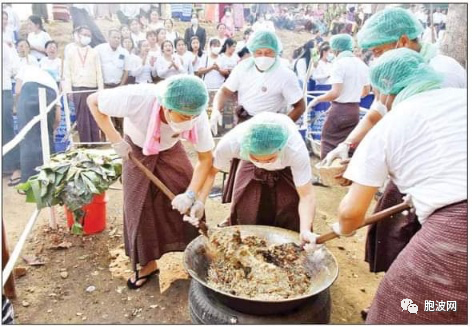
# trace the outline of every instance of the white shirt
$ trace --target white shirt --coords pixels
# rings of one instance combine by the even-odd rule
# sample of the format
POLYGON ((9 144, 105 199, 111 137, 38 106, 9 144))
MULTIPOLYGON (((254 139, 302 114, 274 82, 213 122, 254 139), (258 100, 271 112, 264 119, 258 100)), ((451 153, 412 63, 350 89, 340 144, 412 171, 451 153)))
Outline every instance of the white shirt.
POLYGON ((177 52, 176 54, 183 62, 183 69, 185 70, 186 74, 193 75, 194 71, 192 62, 193 62, 194 57, 192 53, 190 51, 186 51, 183 55, 179 55, 177 52))
POLYGON ((266 170, 280 170, 290 166, 295 186, 299 187, 311 182, 312 174, 309 153, 302 137, 295 123, 286 115, 267 112, 258 115, 246 122, 239 124, 222 137, 216 148, 214 156, 214 161, 213 165, 218 169, 228 172, 233 158, 243 159, 240 154, 241 143, 245 134, 252 124, 260 122, 265 122, 279 124, 284 126, 288 129, 289 137, 286 145, 282 150, 280 155, 281 161, 266 170))
POLYGON ((45 58, 42 58, 39 64, 40 68, 47 71, 53 71, 56 76, 56 82, 60 82, 62 75, 62 60, 59 58, 51 59, 47 57, 43 57, 45 58))
POLYGON ((389 174, 402 193, 411 195, 420 223, 424 223, 427 217, 441 207, 467 199, 467 92, 463 89, 447 88, 420 93, 400 103, 366 135, 354 154, 346 171, 343 176, 361 185, 380 187, 389 174))
POLYGON ((142 58, 132 53, 129 57, 129 76, 135 77, 135 81, 137 84, 148 83, 152 83, 152 74, 153 68, 149 65, 149 61, 147 59, 145 64, 143 66, 143 62, 142 58))
POLYGON ((261 30, 266 30, 271 31, 275 33, 275 29, 274 25, 272 21, 261 21, 263 22, 258 21, 253 24, 252 29, 255 32, 261 30))
POLYGON ((296 76, 294 72, 280 63, 266 72, 262 72, 258 71, 255 65, 249 65, 253 58, 248 58, 239 63, 232 72, 224 84, 224 86, 233 92, 238 92, 238 103, 243 106, 250 115, 254 115, 267 111, 272 112, 285 113, 288 105, 293 105, 301 99, 303 95, 296 76))
POLYGON ((177 70, 175 67, 169 68, 169 67, 172 63, 166 60, 164 56, 162 56, 158 57, 154 65, 155 69, 156 72, 159 77, 165 79, 175 75, 181 74, 185 74, 186 72, 182 64, 181 58, 178 55, 174 54, 172 56, 178 68, 177 70))
POLYGON ((134 47, 137 48, 138 48, 140 40, 141 41, 142 41, 146 40, 146 36, 144 32, 140 32, 137 34, 131 33, 131 38, 133 42, 134 47))
POLYGON ((140 12, 141 6, 140 4, 133 4, 127 3, 129 4, 120 4, 120 8, 124 15, 129 19, 134 18, 138 16, 140 12))
MULTIPOLYGON (((443 74, 444 79, 442 83, 442 88, 467 88, 467 74, 465 70, 456 60, 451 57, 439 54, 434 57, 430 60, 429 65, 436 71, 443 74)), ((371 108, 378 112, 383 118, 387 113, 385 107, 375 107, 375 106, 371 108)))
POLYGON ((19 59, 19 67, 27 66, 34 66, 39 67, 39 63, 37 60, 33 55, 30 54, 26 57, 18 57, 19 59))
POLYGON ((316 84, 328 84, 329 82, 329 78, 331 75, 332 68, 333 64, 329 62, 325 62, 324 60, 319 60, 317 65, 313 72, 312 77, 315 80, 316 84))
POLYGON ((444 18, 443 19, 443 14, 439 12, 435 12, 434 14, 433 12, 433 24, 441 24, 443 22, 444 18))
POLYGON ((18 16, 11 6, 3 6, 3 11, 5 11, 7 13, 8 17, 8 23, 7 28, 11 30, 11 31, 15 31, 19 32, 20 28, 20 21, 18 16))
POLYGON ((196 72, 197 72, 199 68, 204 67, 205 67, 206 59, 206 54, 204 50, 202 53, 202 56, 198 57, 198 52, 196 56, 192 52, 192 59, 193 71, 196 72), (195 59, 195 56, 197 57, 195 63, 193 63, 195 59))
MULTIPOLYGON (((37 34, 33 32, 29 33, 27 39, 31 47, 39 48, 44 50, 45 48, 45 44, 52 39, 50 36, 47 32, 41 31, 37 34)), ((31 54, 36 58, 39 60, 44 57, 46 56, 42 53, 35 50, 31 50, 31 54)))
POLYGON ((247 44, 248 43, 244 40, 240 40, 242 41, 238 41, 236 47, 235 53, 237 53, 243 49, 247 44))
POLYGON ((430 60, 429 64, 434 70, 443 74, 444 78, 443 82, 442 87, 467 88, 467 72, 456 60, 451 57, 440 54, 438 54, 430 60))
POLYGON ((129 70, 128 51, 119 46, 114 51, 108 43, 103 43, 95 47, 99 55, 102 68, 103 79, 105 84, 118 84, 121 82, 124 72, 129 70))
POLYGON ((19 67, 19 58, 16 49, 10 47, 3 42, 2 45, 3 50, 2 63, 2 90, 12 90, 12 85, 11 78, 16 74, 19 67))
POLYGON ((369 70, 367 65, 360 59, 356 57, 345 57, 341 58, 338 58, 334 61, 329 82, 332 84, 342 83, 343 87, 340 96, 334 101, 341 103, 359 103, 361 98, 362 90, 365 85, 369 85, 369 70))
MULTIPOLYGON (((151 116, 153 105, 157 101, 158 85, 152 84, 144 85, 129 85, 100 91, 98 95, 98 108, 103 113, 113 117, 124 117, 124 133, 127 134, 136 145, 143 147, 147 131, 147 127, 150 119, 156 119, 151 116)), ((207 112, 204 111, 195 121, 198 140, 194 147, 197 152, 204 152, 211 151, 215 145, 211 134, 207 112)), ((162 122, 161 129, 161 136, 160 151, 164 151, 174 146, 179 140, 179 134, 175 132, 166 124, 162 122)))
POLYGON ((178 38, 178 33, 175 31, 170 32, 166 31, 166 40, 168 40, 172 42, 172 44, 175 44, 175 39, 178 38))
MULTIPOLYGON (((202 76, 203 81, 209 90, 213 90, 218 89, 222 86, 225 81, 225 77, 216 70, 211 70, 206 74, 202 76)), ((221 55, 214 59, 207 55, 202 55, 202 64, 201 68, 206 68, 211 67, 215 62, 222 68, 221 55)))
POLYGON ((163 22, 161 21, 157 22, 159 23, 154 24, 150 22, 148 25, 148 26, 147 30, 150 31, 156 31, 161 28, 164 28, 163 22))
POLYGON ((25 66, 21 68, 15 78, 22 81, 22 85, 24 85, 28 82, 32 82, 37 83, 43 85, 52 89, 56 92, 56 97, 58 93, 59 93, 57 83, 51 75, 47 72, 38 67, 34 66, 25 66))
POLYGON ((238 63, 239 59, 239 58, 235 52, 231 57, 229 57, 224 53, 220 55, 220 61, 222 70, 223 69, 229 69, 231 70, 235 68, 238 63))

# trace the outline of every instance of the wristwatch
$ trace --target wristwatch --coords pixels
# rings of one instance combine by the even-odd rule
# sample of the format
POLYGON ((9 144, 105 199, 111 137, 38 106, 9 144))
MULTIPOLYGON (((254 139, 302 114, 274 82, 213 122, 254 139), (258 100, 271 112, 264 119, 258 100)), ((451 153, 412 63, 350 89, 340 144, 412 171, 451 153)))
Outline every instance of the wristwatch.
POLYGON ((195 192, 191 190, 187 190, 185 193, 193 202, 196 198, 196 194, 195 192))

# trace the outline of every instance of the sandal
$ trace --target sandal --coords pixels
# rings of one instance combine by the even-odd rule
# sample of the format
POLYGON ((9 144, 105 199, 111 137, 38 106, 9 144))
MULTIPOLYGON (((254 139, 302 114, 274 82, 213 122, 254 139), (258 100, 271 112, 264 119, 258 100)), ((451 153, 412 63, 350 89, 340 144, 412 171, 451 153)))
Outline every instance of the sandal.
POLYGON ((15 186, 21 183, 21 177, 18 177, 13 179, 11 178, 10 178, 7 184, 9 186, 15 186))
POLYGON ((135 272, 136 276, 136 280, 133 282, 132 283, 131 278, 127 280, 127 285, 129 289, 138 289, 140 288, 147 283, 147 282, 152 276, 157 274, 159 273, 159 269, 157 269, 147 275, 139 277, 139 270, 136 270, 135 272), (144 279, 146 280, 141 284, 139 285, 137 284, 139 280, 143 280, 144 279))

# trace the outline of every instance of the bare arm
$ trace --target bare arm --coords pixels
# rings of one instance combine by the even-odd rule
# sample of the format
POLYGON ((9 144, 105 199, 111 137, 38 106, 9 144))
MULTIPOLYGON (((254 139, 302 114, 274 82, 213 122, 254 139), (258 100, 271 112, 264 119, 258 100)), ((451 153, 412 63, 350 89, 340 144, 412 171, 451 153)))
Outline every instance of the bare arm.
POLYGON ((218 110, 221 112, 223 112, 225 102, 231 97, 234 93, 224 86, 222 86, 217 92, 214 98, 213 103, 213 110, 218 110))
POLYGON ((121 86, 126 84, 128 77, 129 74, 127 70, 125 70, 122 77, 121 81, 119 85, 121 86))
POLYGON ((369 110, 365 116, 357 125, 351 132, 346 139, 345 142, 351 144, 358 145, 369 131, 383 118, 377 111, 373 110, 369 110))
POLYGON ((115 128, 111 120, 110 116, 104 114, 99 111, 98 106, 98 92, 92 93, 87 99, 87 103, 94 118, 100 128, 106 135, 108 140, 112 143, 116 143, 122 140, 122 138, 118 131, 115 128))
POLYGON ((206 180, 207 180, 207 176, 212 166, 213 156, 211 150, 206 152, 197 152, 198 160, 196 165, 194 171, 188 190, 194 191, 197 195, 204 185, 206 180))
POLYGON ((293 105, 293 109, 288 113, 288 115, 293 121, 297 121, 302 115, 305 112, 306 108, 305 102, 303 98, 300 99, 300 100, 293 105))
POLYGON ((343 84, 341 83, 336 83, 332 85, 332 89, 328 92, 325 94, 317 98, 316 97, 317 103, 324 102, 328 102, 336 100, 340 95, 343 89, 343 84))
POLYGON ((372 200, 377 190, 377 187, 364 186, 364 185, 353 183, 348 192, 340 203, 338 211, 339 221, 341 233, 345 234, 349 234, 361 226, 364 222, 365 216, 372 200))
POLYGON ((60 105, 56 105, 55 108, 55 118, 53 126, 53 130, 55 131, 59 126, 61 119, 61 107, 60 105))
POLYGON ((315 192, 314 188, 310 182, 302 186, 296 188, 300 198, 298 209, 300 218, 300 234, 304 231, 312 231, 313 219, 315 215, 316 208, 315 197, 315 192))
POLYGON ((204 203, 205 203, 208 196, 214 184, 216 174, 220 171, 219 170, 213 166, 210 169, 206 179, 203 186, 200 191, 197 197, 198 199, 204 203))
POLYGON ((361 97, 362 98, 368 95, 370 91, 371 88, 370 85, 365 85, 362 90, 361 97))

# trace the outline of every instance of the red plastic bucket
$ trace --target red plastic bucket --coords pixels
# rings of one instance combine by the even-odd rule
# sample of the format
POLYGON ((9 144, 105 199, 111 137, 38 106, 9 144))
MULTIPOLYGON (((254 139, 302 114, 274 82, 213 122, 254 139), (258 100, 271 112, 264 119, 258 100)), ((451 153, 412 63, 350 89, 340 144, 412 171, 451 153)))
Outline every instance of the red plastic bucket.
MULTIPOLYGON (((106 227, 106 204, 108 200, 105 192, 101 194, 94 196, 91 203, 81 208, 85 211, 85 215, 82 222, 83 228, 85 234, 93 234, 102 232, 106 227)), ((68 227, 71 228, 74 222, 73 213, 68 210, 64 206, 66 214, 68 227)))

